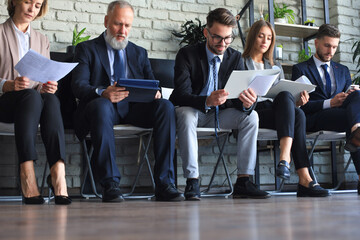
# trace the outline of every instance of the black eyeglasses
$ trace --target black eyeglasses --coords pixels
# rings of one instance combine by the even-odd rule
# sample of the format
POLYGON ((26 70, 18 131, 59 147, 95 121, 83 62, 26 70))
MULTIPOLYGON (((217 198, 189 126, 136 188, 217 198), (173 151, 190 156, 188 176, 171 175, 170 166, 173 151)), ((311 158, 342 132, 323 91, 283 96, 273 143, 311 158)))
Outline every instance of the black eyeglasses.
POLYGON ((222 42, 224 39, 225 44, 230 44, 234 41, 234 37, 233 35, 229 36, 228 36, 224 38, 220 36, 215 34, 211 34, 208 28, 206 28, 209 34, 216 44, 218 44, 222 42))

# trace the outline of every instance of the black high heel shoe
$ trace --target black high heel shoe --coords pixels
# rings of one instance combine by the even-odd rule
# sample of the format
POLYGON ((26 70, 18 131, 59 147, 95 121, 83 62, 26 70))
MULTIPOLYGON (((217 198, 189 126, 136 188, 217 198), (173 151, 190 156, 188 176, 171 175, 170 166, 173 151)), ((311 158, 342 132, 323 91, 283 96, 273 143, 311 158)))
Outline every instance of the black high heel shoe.
POLYGON ((52 184, 51 177, 51 175, 48 175, 47 179, 47 183, 49 188, 49 198, 50 200, 51 192, 52 191, 55 197, 55 204, 62 205, 68 205, 72 203, 72 199, 67 196, 61 196, 63 195, 56 196, 55 193, 54 188, 52 184))
POLYGON ((31 197, 25 197, 21 187, 22 197, 22 202, 25 204, 40 205, 45 203, 43 202, 45 202, 43 197, 42 196, 42 195, 35 196, 31 197))
POLYGON ((38 205, 44 204, 45 201, 44 200, 42 196, 40 194, 39 196, 29 197, 28 198, 23 196, 22 202, 25 204, 29 204, 38 205))

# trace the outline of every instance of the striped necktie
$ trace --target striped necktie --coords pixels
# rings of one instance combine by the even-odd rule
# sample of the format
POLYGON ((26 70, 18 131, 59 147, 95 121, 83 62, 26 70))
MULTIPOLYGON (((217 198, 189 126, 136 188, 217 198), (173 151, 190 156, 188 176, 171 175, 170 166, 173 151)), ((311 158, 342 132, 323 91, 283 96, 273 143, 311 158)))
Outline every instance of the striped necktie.
MULTIPOLYGON (((211 63, 212 63, 213 76, 214 86, 214 91, 218 90, 218 77, 217 64, 220 60, 218 56, 216 56, 212 59, 211 63)), ((217 138, 217 132, 219 128, 219 106, 216 106, 215 109, 215 134, 217 138)))

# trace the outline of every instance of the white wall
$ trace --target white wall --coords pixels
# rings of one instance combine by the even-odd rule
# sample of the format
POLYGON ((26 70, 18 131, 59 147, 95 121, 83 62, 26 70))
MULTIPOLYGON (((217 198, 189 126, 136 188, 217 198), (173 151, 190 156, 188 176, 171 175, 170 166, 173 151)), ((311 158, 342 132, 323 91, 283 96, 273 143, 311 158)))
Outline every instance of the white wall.
MULTIPOLYGON (((129 2, 135 7, 135 18, 131 35, 131 40, 147 49, 150 57, 174 59, 179 47, 179 40, 172 36, 171 31, 180 29, 180 25, 187 20, 193 20, 197 17, 204 22, 209 10, 219 7, 227 7, 233 14, 237 14, 245 4, 247 0, 134 0, 129 2)), ((104 31, 103 21, 107 6, 111 0, 58 0, 49 2, 49 12, 45 17, 34 22, 32 26, 49 37, 52 51, 61 51, 71 43, 73 27, 80 29, 87 27, 86 33, 94 38, 104 31)), ((330 23, 337 25, 342 33, 341 42, 338 53, 335 59, 348 66, 352 70, 356 69, 352 61, 352 54, 351 47, 354 41, 350 38, 360 39, 360 23, 359 19, 360 1, 354 0, 330 0, 330 23)), ((297 52, 302 48, 301 40, 296 38, 278 37, 277 43, 284 44, 284 62, 297 62, 297 52)), ((315 23, 320 26, 323 22, 323 0, 307 0, 307 8, 308 18, 315 19, 315 23)), ((292 0, 275 2, 280 3, 286 2, 296 13, 296 22, 300 23, 301 14, 300 1, 292 0)), ((255 12, 255 19, 259 19, 259 9, 262 4, 266 11, 268 4, 266 0, 254 0, 255 12)), ((6 0, 0 0, 0 23, 7 18, 6 0)), ((238 37, 232 46, 242 52, 242 45, 238 37)), ((248 27, 247 12, 241 22, 244 29, 248 27)), ((314 52, 312 40, 310 44, 314 52)))

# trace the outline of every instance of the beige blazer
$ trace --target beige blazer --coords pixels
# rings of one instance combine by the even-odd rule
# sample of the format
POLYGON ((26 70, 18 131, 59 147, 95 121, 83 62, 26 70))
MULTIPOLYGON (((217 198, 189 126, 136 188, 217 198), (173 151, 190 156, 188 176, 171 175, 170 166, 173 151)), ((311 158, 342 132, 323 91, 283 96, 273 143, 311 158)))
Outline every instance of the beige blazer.
MULTIPOLYGON (((6 22, 0 24, 0 78, 11 80, 15 79, 18 75, 18 72, 13 68, 19 60, 19 52, 18 42, 15 31, 13 27, 10 17, 6 22)), ((36 31, 31 28, 30 33, 30 48, 44 56, 50 59, 50 49, 49 42, 46 36, 36 31)), ((32 82, 31 88, 37 88, 39 84, 38 82, 32 82)), ((33 64, 36 65, 36 63, 33 64)))

